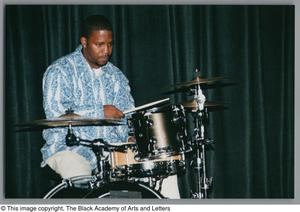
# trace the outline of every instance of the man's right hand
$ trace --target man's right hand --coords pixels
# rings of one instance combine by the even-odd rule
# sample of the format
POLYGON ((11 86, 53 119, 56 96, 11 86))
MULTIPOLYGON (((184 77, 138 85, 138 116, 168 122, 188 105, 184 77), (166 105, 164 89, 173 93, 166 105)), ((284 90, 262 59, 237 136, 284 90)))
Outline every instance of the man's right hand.
POLYGON ((119 110, 119 109, 112 105, 104 105, 103 107, 104 113, 104 117, 107 118, 115 118, 119 119, 124 117, 124 116, 123 112, 119 110))

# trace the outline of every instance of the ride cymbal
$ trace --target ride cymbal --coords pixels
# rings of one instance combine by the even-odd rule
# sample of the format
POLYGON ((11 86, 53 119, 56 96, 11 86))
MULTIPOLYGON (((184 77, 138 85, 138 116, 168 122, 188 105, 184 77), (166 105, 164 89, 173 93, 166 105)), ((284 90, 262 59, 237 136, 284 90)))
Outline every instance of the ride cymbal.
POLYGON ((223 77, 206 78, 202 78, 198 76, 197 77, 190 81, 185 82, 173 85, 168 87, 163 90, 165 90, 164 93, 167 94, 172 93, 181 92, 189 90, 195 86, 200 85, 201 89, 205 89, 217 87, 219 86, 219 84, 223 78, 223 77))

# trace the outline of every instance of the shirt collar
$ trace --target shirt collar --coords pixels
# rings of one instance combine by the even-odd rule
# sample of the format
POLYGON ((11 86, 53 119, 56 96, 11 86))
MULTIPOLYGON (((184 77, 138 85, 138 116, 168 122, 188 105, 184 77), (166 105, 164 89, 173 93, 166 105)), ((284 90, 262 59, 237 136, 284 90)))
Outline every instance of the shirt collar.
MULTIPOLYGON (((76 54, 80 55, 81 59, 86 62, 87 65, 90 71, 93 71, 93 69, 91 68, 83 55, 81 49, 82 51, 82 45, 79 45, 76 49, 76 51, 75 49, 76 54)), ((114 74, 111 72, 109 67, 110 63, 108 60, 108 63, 105 65, 101 67, 101 69, 103 73, 101 75, 105 74, 112 75, 114 74)))

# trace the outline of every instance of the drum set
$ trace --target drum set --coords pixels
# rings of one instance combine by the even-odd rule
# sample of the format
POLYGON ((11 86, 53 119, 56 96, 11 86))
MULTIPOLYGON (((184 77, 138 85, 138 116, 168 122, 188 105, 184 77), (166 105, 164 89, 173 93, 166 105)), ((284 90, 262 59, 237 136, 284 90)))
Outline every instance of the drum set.
POLYGON ((40 129, 62 127, 67 127, 66 146, 82 145, 93 150, 97 158, 97 171, 91 176, 79 176, 68 179, 64 179, 44 196, 45 199, 52 198, 156 198, 160 199, 165 198, 161 193, 161 187, 164 179, 172 175, 179 175, 185 173, 187 165, 186 155, 192 155, 192 159, 189 163, 197 180, 197 185, 191 192, 190 198, 197 199, 203 199, 208 198, 208 190, 211 189, 212 179, 207 177, 206 166, 206 156, 207 146, 212 142, 207 136, 208 115, 210 111, 224 109, 223 104, 207 101, 201 90, 215 86, 222 81, 221 77, 206 79, 198 76, 193 80, 172 86, 166 93, 189 92, 193 95, 193 100, 176 104, 170 104, 170 99, 168 98, 146 104, 124 112, 126 119, 93 119, 82 117, 70 110, 56 119, 47 119, 37 120, 29 124, 18 126, 29 129, 36 128, 40 129), (129 134, 134 140, 126 143, 114 144, 101 138, 93 140, 85 140, 75 135, 73 127, 82 126, 117 126, 119 125, 127 125, 129 129, 129 134), (193 115, 193 135, 188 137, 187 123, 187 112, 193 115))

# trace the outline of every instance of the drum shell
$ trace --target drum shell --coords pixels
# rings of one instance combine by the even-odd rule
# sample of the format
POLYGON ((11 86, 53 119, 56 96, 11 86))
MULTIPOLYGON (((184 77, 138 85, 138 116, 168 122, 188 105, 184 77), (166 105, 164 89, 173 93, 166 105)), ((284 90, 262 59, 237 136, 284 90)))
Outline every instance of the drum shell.
POLYGON ((145 113, 141 112, 133 114, 131 119, 130 124, 133 129, 134 134, 136 139, 137 149, 139 153, 138 156, 141 159, 149 159, 165 157, 165 155, 177 155, 181 153, 185 152, 188 147, 188 138, 186 130, 186 120, 184 110, 182 106, 174 105, 170 105, 158 108, 154 111, 145 113))
POLYGON ((130 149, 126 150, 128 151, 120 152, 116 151, 112 152, 110 157, 111 159, 111 176, 114 178, 125 178, 132 177, 136 178, 149 177, 164 177, 175 174, 179 173, 183 173, 185 170, 185 155, 181 154, 170 156, 166 156, 163 158, 144 160, 136 160, 136 153, 130 149))

